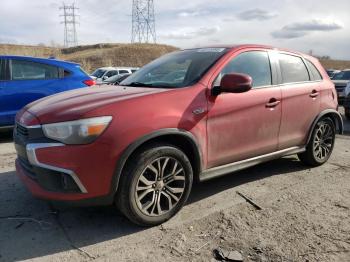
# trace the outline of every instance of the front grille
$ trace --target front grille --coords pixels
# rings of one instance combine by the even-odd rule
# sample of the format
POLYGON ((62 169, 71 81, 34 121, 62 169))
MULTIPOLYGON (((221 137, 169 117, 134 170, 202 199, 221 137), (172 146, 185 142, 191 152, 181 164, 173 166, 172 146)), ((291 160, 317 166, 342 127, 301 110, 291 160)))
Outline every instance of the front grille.
POLYGON ((19 160, 20 165, 27 171, 26 174, 26 175, 30 177, 31 179, 36 180, 37 178, 36 174, 34 173, 34 169, 32 165, 30 164, 26 158, 23 158, 19 156, 18 158, 19 160))
POLYGON ((16 124, 16 133, 20 136, 24 138, 27 138, 29 134, 28 130, 29 129, 17 123, 16 124))

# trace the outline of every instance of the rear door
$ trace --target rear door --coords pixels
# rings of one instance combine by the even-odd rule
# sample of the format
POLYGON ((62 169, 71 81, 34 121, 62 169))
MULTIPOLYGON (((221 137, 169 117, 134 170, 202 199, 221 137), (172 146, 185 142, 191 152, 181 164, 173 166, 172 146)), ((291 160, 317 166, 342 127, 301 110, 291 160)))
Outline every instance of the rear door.
POLYGON ((29 103, 46 96, 56 93, 60 90, 60 85, 61 81, 58 67, 42 63, 34 62, 28 60, 16 59, 12 59, 8 61, 9 63, 9 79, 5 80, 3 91, 5 95, 2 102, 2 107, 6 108, 7 119, 14 123, 15 114, 23 107, 29 103))
POLYGON ((320 107, 320 81, 313 80, 312 73, 308 71, 305 60, 301 57, 287 53, 276 53, 279 63, 279 67, 282 95, 282 116, 279 140, 279 149, 283 149, 292 147, 305 145, 307 136, 313 122, 319 113, 320 107))

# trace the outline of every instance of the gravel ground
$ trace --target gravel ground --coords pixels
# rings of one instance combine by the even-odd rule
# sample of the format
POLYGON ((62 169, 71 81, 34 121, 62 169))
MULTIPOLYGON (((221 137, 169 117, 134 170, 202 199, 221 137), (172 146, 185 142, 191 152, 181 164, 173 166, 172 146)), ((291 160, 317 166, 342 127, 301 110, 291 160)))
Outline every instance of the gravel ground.
POLYGON ((188 261, 211 261, 213 249, 219 247, 230 250, 238 250, 246 261, 350 261, 350 136, 338 136, 334 152, 329 162, 321 167, 310 169, 306 168, 293 156, 274 161, 195 186, 191 194, 189 202, 177 216, 161 226, 150 228, 140 228, 131 223, 112 207, 84 208, 61 208, 57 211, 44 201, 34 199, 19 181, 14 173, 15 151, 9 135, 0 132, 0 261, 15 261, 28 259, 35 261, 188 261), (254 200, 262 209, 258 210, 236 193, 240 192, 254 200))

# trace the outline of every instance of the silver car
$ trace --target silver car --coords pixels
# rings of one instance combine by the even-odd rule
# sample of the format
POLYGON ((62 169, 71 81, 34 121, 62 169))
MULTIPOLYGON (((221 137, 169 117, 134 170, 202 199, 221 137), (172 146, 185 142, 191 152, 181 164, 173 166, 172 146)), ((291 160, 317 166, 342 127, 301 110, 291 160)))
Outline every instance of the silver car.
POLYGON ((346 69, 338 73, 333 76, 332 80, 335 85, 336 91, 337 89, 338 99, 341 104, 344 100, 345 96, 345 89, 347 85, 350 81, 350 69, 346 69))

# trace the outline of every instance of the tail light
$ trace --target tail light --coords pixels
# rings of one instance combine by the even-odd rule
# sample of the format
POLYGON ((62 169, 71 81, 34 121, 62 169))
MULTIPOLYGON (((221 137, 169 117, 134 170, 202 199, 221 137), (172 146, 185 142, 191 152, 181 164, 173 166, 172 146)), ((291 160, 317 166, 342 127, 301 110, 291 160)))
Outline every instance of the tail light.
POLYGON ((88 80, 83 81, 84 84, 88 86, 91 86, 96 85, 96 81, 92 79, 88 79, 88 80))

